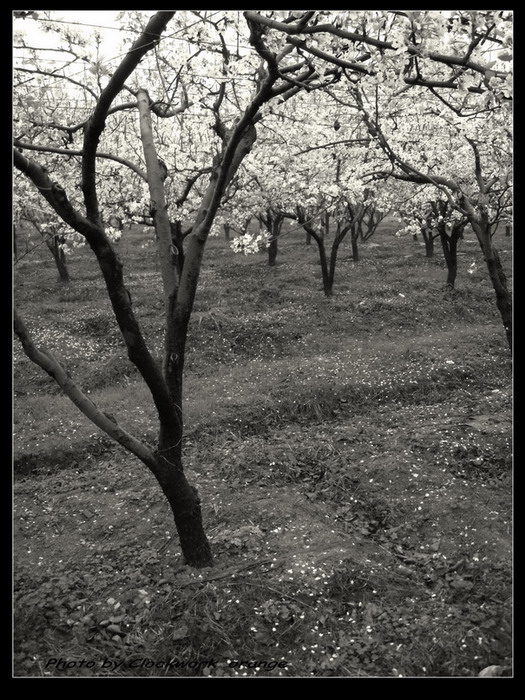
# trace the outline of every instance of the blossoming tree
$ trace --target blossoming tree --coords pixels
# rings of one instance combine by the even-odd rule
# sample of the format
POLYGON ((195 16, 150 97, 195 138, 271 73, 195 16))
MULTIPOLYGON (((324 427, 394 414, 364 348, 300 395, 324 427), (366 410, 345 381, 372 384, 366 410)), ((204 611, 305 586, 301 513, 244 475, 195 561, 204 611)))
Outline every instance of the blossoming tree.
MULTIPOLYGON (((291 48, 283 44, 278 52, 268 49, 262 29, 234 13, 221 13, 210 22, 207 13, 161 11, 147 19, 143 13, 132 13, 129 21, 137 36, 118 64, 109 65, 86 52, 89 46, 70 33, 57 35, 64 52, 73 52, 73 58, 59 76, 66 84, 80 89, 79 101, 88 117, 73 125, 59 100, 45 120, 17 98, 18 135, 14 150, 14 166, 27 177, 60 219, 84 238, 98 261, 113 311, 131 362, 135 365, 149 389, 159 420, 159 438, 155 449, 124 430, 113 417, 96 406, 67 373, 51 352, 35 344, 20 311, 15 313, 15 330, 28 357, 49 373, 84 414, 123 447, 140 459, 154 474, 171 507, 184 558, 189 565, 200 567, 212 565, 213 557, 203 527, 198 491, 187 481, 182 462, 183 417, 182 413, 183 375, 187 333, 206 242, 224 194, 241 163, 257 139, 256 125, 262 118, 261 108, 268 102, 288 99, 307 85, 311 87, 331 81, 330 75, 321 76, 304 61, 290 61, 291 48), (123 273, 123 265, 104 227, 104 182, 98 165, 102 159, 120 163, 147 184, 160 261, 165 313, 165 347, 162 367, 154 360, 137 318, 123 273), (194 144, 202 131, 204 144, 213 143, 213 153, 204 169, 199 162, 196 176, 206 175, 185 241, 184 252, 180 254, 181 239, 174 241, 164 183, 166 176, 159 153, 165 141, 172 143, 165 125, 171 115, 173 131, 185 129, 186 139, 194 144), (139 123, 139 137, 129 144, 132 127, 122 134, 127 146, 124 156, 104 149, 112 144, 117 126, 128 120, 139 123), (240 32, 250 51, 234 55, 227 49, 225 36, 231 32, 240 32), (179 116, 195 95, 198 99, 198 123, 189 128, 179 116), (241 91, 232 75, 247 63, 257 72, 241 91), (62 180, 59 166, 50 171, 46 159, 63 157, 75 175, 62 180), (84 82, 72 77, 73 70, 86 58, 91 69, 84 82), (193 72, 195 53, 207 68, 205 80, 193 72), (163 36, 169 23, 174 36, 184 33, 185 42, 170 41, 163 36), (41 161, 28 155, 28 151, 38 152, 41 161)), ((51 82, 57 79, 57 72, 46 70, 38 59, 19 67, 51 82)), ((166 169, 176 170, 176 146, 166 169)), ((54 100, 53 90, 49 88, 46 100, 54 100)), ((143 192, 132 199, 140 204, 143 192)))

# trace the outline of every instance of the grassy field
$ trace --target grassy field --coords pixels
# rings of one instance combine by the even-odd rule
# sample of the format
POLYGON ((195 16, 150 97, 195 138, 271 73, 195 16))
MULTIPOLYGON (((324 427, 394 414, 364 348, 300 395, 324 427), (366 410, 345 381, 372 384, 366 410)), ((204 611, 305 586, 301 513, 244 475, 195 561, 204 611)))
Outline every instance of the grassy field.
MULTIPOLYGON (((348 244, 342 246, 332 299, 323 296, 316 248, 296 232, 281 238, 277 267, 268 267, 265 255, 235 256, 222 239, 209 240, 190 331, 185 390, 185 457, 189 478, 201 493, 205 522, 215 557, 215 567, 197 572, 183 565, 169 510, 155 481, 142 464, 96 430, 45 375, 14 346, 14 676, 89 677, 276 676, 289 677, 471 677, 494 665, 496 675, 512 675, 512 450, 511 358, 479 249, 471 234, 460 245, 457 290, 447 292, 441 251, 427 260, 420 244, 392 236, 392 222, 386 223, 353 263, 348 244), (466 274, 473 261, 479 270, 466 274)), ((155 413, 146 388, 128 361, 89 249, 79 250, 69 264, 73 282, 60 285, 50 254, 41 245, 15 267, 15 300, 35 338, 55 353, 86 392, 133 434, 154 444, 156 435, 155 413)), ((125 233, 118 245, 134 306, 154 352, 161 355, 163 306, 158 262, 146 234, 138 230, 125 233)), ((511 283, 510 239, 500 237, 499 250, 511 283)))

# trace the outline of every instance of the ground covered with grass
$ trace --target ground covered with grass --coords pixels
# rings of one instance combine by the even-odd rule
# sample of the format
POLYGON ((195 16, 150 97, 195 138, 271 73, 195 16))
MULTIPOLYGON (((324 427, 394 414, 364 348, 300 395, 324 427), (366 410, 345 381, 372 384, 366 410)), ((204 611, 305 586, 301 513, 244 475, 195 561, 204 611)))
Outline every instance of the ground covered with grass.
MULTIPOLYGON (((460 245, 458 289, 445 290, 446 272, 440 255, 425 260, 423 248, 411 240, 394 238, 390 221, 361 252, 361 260, 355 264, 342 248, 333 298, 323 297, 316 250, 295 233, 282 237, 277 267, 268 267, 265 256, 234 256, 224 240, 209 241, 189 337, 185 397, 185 460, 191 482, 198 487, 216 566, 198 572, 183 565, 168 506, 154 479, 139 462, 98 432, 44 374, 14 346, 14 675, 76 677, 279 677, 472 677, 480 674, 512 676, 512 379, 510 354, 478 247, 470 234, 460 245)), ((16 264, 15 298, 34 337, 55 353, 86 392, 137 436, 154 444, 156 433, 155 413, 146 389, 128 360, 89 250, 79 250, 70 262, 71 284, 59 284, 49 253, 39 247, 16 264)), ((134 306, 155 354, 161 355, 163 307, 159 268, 148 232, 125 232, 119 245, 134 306)), ((498 242, 505 269, 511 275, 510 238, 498 242)))

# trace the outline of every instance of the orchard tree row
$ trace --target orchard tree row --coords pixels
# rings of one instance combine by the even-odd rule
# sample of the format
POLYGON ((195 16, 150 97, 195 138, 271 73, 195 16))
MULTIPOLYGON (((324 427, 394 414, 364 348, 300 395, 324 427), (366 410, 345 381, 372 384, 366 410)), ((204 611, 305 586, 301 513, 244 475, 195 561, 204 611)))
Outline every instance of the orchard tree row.
POLYGON ((183 464, 183 377, 187 333, 208 236, 240 231, 232 246, 247 253, 268 244, 272 263, 284 220, 293 221, 318 248, 325 294, 332 294, 339 245, 349 235, 357 257, 357 241, 371 235, 387 211, 406 221, 406 230, 441 239, 449 271, 448 284, 454 285, 456 242, 469 223, 481 246, 508 342, 512 348, 512 301, 493 238, 497 226, 511 223, 512 169, 512 14, 508 11, 195 11, 121 12, 119 42, 110 44, 93 29, 89 33, 55 19, 55 12, 14 12, 14 161, 15 225, 30 223, 48 243, 58 265, 68 248, 87 244, 96 258, 128 356, 148 387, 159 420, 158 444, 153 448, 127 432, 91 401, 48 349, 37 346, 19 308, 15 312, 15 330, 28 357, 50 374, 89 419, 143 462, 155 476, 170 505, 185 561, 196 568, 213 564, 212 553, 203 527, 198 492, 186 479, 183 464), (158 366, 136 317, 115 242, 132 222, 150 223, 159 257, 164 305, 164 361, 158 366), (246 221, 259 220, 262 234, 254 236, 246 231, 246 221))

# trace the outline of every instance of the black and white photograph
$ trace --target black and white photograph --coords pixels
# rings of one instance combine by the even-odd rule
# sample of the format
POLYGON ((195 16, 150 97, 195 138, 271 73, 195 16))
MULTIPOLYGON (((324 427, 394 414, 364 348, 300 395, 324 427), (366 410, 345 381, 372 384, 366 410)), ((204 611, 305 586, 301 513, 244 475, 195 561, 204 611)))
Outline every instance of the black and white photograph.
POLYGON ((12 34, 12 678, 327 678, 352 679, 514 678, 513 457, 513 10, 11 10, 12 34))

